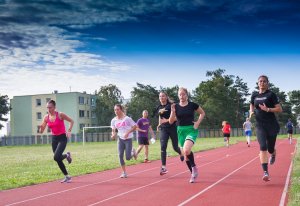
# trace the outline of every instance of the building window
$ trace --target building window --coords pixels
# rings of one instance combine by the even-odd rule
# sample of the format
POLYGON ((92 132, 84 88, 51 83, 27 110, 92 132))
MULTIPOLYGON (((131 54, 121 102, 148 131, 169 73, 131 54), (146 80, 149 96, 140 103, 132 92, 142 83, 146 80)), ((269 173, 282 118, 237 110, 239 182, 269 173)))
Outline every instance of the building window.
POLYGON ((91 98, 91 106, 95 106, 96 104, 96 100, 93 98, 91 98))
POLYGON ((91 111, 87 111, 87 118, 89 118, 90 114, 89 116, 90 112, 91 111))
POLYGON ((91 113, 91 118, 96 118, 96 113, 97 112, 93 111, 91 113))
POLYGON ((36 106, 41 106, 41 99, 36 99, 36 106))
POLYGON ((40 130, 40 126, 37 126, 37 132, 38 134, 40 130))
POLYGON ((84 97, 79 96, 79 104, 84 104, 84 97))
POLYGON ((80 130, 84 129, 82 128, 85 127, 85 124, 79 124, 79 126, 80 130))
POLYGON ((79 110, 79 117, 84 117, 84 110, 79 110))
POLYGON ((40 112, 35 113, 37 114, 37 120, 41 120, 42 118, 42 113, 40 112))
POLYGON ((46 103, 48 103, 51 99, 52 98, 46 98, 46 103))
POLYGON ((48 126, 47 128, 47 133, 50 133, 51 131, 51 130, 48 126))

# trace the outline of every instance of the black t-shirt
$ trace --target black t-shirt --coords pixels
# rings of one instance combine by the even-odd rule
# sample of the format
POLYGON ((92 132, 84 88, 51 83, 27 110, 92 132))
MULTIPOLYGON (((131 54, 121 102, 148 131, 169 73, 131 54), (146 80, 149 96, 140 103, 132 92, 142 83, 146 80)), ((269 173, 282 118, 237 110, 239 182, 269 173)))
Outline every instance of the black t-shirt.
POLYGON ((275 104, 279 104, 279 100, 276 94, 269 90, 266 90, 266 92, 260 94, 257 92, 253 93, 251 97, 251 104, 253 104, 255 108, 255 110, 254 110, 257 123, 258 124, 278 124, 274 113, 272 112, 267 112, 260 109, 259 104, 263 105, 264 104, 269 108, 275 108, 275 104))
MULTIPOLYGON (((162 118, 169 119, 171 111, 171 105, 172 104, 168 103, 165 105, 159 105, 157 108, 157 112, 158 116, 162 119, 162 118)), ((164 127, 176 126, 176 122, 175 122, 171 125, 167 122, 165 123, 164 123, 159 126, 164 127)))
POLYGON ((195 112, 199 107, 199 105, 193 102, 188 102, 188 104, 187 105, 183 107, 178 104, 175 105, 176 113, 176 117, 178 122, 178 126, 184 126, 193 125, 194 120, 194 116, 195 112))

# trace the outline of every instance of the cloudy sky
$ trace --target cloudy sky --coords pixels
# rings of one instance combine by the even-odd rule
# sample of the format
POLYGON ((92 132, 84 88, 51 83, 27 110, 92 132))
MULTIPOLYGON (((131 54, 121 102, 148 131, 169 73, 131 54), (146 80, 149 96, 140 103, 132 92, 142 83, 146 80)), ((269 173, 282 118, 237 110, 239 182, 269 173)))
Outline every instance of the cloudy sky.
POLYGON ((138 82, 155 86, 183 86, 192 91, 200 82, 207 80, 205 72, 224 68, 227 74, 237 75, 243 79, 252 91, 255 86, 255 81, 260 74, 268 75, 272 83, 286 92, 299 89, 300 65, 300 1, 290 0, 195 0, 188 1, 182 0, 50 0, 0 0, 0 95, 8 95, 10 99, 14 96, 47 93, 57 90, 61 92, 75 91, 92 93, 103 85, 114 84, 118 86, 125 98, 129 98, 131 89, 138 82))

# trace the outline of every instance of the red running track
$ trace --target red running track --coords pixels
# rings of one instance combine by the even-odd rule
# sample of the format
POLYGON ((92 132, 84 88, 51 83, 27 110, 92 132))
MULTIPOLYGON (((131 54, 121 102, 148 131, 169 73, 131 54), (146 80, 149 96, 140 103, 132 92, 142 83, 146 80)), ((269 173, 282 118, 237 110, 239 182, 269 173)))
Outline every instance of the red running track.
POLYGON ((154 161, 148 164, 143 163, 133 166, 127 166, 128 178, 124 179, 119 178, 120 173, 120 169, 116 169, 82 176, 74 177, 72 182, 63 184, 56 182, 52 182, 10 190, 0 192, 0 205, 28 205, 32 206, 65 205, 90 205, 120 205, 124 206, 129 205, 140 205, 144 206, 153 205, 223 205, 239 206, 272 205, 286 205, 286 192, 289 181, 289 175, 293 156, 295 149, 295 142, 291 145, 285 140, 278 140, 277 145, 277 155, 275 164, 269 167, 271 181, 267 182, 262 181, 262 170, 258 159, 259 147, 257 142, 253 142, 249 149, 244 142, 232 146, 201 152, 195 154, 197 164, 199 172, 199 176, 195 184, 189 183, 190 174, 184 163, 180 162, 179 157, 167 158, 167 167, 169 171, 165 176, 159 176, 160 165, 160 161, 154 161))

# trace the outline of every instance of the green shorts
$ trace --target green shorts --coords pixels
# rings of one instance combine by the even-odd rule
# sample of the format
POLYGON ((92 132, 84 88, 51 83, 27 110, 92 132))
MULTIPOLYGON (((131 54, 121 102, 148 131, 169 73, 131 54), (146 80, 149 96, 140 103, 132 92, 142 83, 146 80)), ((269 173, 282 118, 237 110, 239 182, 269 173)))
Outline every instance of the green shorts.
POLYGON ((180 147, 183 147, 185 141, 188 140, 192 141, 195 145, 196 140, 198 136, 198 130, 196 129, 194 129, 193 125, 190 125, 186 126, 177 126, 177 129, 178 139, 180 147))

